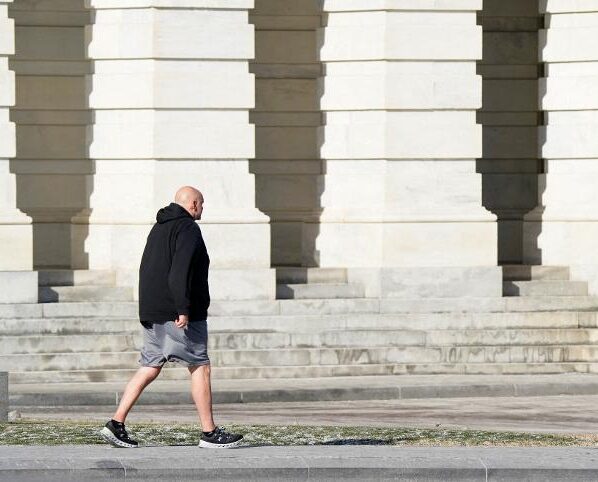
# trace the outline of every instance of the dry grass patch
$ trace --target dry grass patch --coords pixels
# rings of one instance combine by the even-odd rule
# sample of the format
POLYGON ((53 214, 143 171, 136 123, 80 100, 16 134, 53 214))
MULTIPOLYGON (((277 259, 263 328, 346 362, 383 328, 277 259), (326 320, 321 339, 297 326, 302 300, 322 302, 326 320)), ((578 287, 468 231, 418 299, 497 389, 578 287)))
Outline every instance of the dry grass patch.
MULTIPOLYGON (((406 446, 516 446, 520 447, 577 446, 598 446, 598 435, 590 434, 569 435, 496 431, 365 427, 288 425, 284 426, 258 425, 226 425, 228 430, 245 434, 245 445, 383 445, 406 446)), ((0 424, 0 445, 105 444, 98 434, 103 425, 97 423, 68 421, 18 421, 0 424)), ((143 445, 169 446, 174 445, 196 445, 199 440, 199 427, 195 424, 131 423, 127 428, 131 436, 143 445)))

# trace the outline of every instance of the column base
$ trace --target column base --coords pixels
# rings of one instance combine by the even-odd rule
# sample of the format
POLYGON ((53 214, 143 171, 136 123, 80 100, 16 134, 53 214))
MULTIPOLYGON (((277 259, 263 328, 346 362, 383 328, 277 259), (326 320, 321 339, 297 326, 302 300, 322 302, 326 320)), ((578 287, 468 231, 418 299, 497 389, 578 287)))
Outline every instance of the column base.
POLYGON ((38 303, 38 273, 35 271, 0 271, 0 303, 38 303))
POLYGON ((591 220, 547 221, 549 220, 535 221, 525 221, 524 228, 524 255, 526 264, 566 266, 570 268, 571 279, 578 281, 588 281, 589 295, 598 295, 598 251, 595 246, 598 238, 598 221, 591 220))
MULTIPOLYGON (((224 300, 228 301, 235 300, 274 300, 276 296, 276 276, 275 269, 269 268, 252 268, 247 269, 210 269, 209 276, 210 295, 212 300, 219 301, 224 300)), ((116 270, 116 286, 132 286, 134 290, 134 299, 138 301, 138 270, 116 270)))
POLYGON ((22 224, 0 224, 0 244, 3 248, 0 252, 0 270, 9 271, 29 271, 33 269, 33 264, 32 255, 33 251, 32 226, 29 218, 25 218, 30 222, 22 224))
MULTIPOLYGON (((212 299, 221 300, 274 299, 276 290, 275 271, 270 268, 270 242, 269 225, 265 223, 253 224, 199 224, 211 259, 209 275, 210 288, 212 299)), ((134 286, 137 297, 138 273, 141 258, 152 224, 73 224, 71 232, 73 237, 72 246, 84 247, 73 252, 73 269, 107 269, 116 271, 117 286, 134 286)))
POLYGON ((362 284, 365 288, 365 296, 376 298, 449 298, 474 297, 502 297, 502 285, 503 281, 502 268, 497 266, 428 267, 368 268, 351 268, 347 270, 348 281, 362 284))
POLYGON ((315 252, 319 267, 363 267, 380 266, 405 267, 436 266, 440 267, 455 266, 497 266, 497 229, 496 222, 456 221, 448 220, 425 220, 409 222, 340 222, 336 223, 324 222, 313 227, 319 231, 316 240, 315 252))
POLYGON ((72 263, 73 269, 138 270, 141 258, 148 234, 151 228, 151 224, 72 224, 71 231, 72 263))
POLYGON ((209 275, 210 292, 212 300, 273 300, 276 296, 276 274, 274 269, 218 269, 210 270, 209 275))

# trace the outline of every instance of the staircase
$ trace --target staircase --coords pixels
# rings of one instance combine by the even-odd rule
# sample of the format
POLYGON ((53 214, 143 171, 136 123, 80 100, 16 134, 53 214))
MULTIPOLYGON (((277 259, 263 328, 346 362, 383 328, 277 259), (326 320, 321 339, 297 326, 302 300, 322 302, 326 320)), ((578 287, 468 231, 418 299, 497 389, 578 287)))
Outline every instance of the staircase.
MULTIPOLYGON (((210 354, 215 379, 291 378, 405 374, 519 374, 583 372, 598 372, 598 297, 588 297, 585 283, 570 281, 567 267, 529 266, 505 266, 504 298, 375 299, 363 297, 363 286, 348 283, 346 271, 341 269, 280 269, 277 273, 277 300, 213 302, 210 311, 210 354)), ((62 382, 124 381, 136 371, 141 338, 132 288, 116 287, 114 273, 103 271, 40 271, 40 304, 0 305, 0 370, 10 371, 10 384, 42 384, 62 382)), ((188 379, 187 369, 167 364, 161 377, 168 380, 188 379)))
POLYGON ((120 301, 133 301, 133 287, 117 287, 115 273, 111 271, 61 270, 38 271, 39 287, 39 299, 40 303, 59 302, 120 301))
POLYGON ((336 268, 305 269, 291 268, 277 268, 277 299, 352 299, 364 297, 364 289, 362 285, 354 283, 348 283, 346 270, 336 268))
POLYGON ((503 296, 588 296, 588 287, 586 282, 570 281, 569 267, 551 266, 535 266, 509 265, 503 267, 503 296))

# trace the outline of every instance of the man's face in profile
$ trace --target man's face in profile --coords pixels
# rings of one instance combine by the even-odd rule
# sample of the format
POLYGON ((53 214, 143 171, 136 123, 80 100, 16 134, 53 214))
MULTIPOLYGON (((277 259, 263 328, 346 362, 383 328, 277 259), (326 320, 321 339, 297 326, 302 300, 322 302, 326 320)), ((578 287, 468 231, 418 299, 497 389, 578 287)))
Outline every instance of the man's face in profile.
POLYGON ((200 220, 203 210, 204 199, 202 195, 200 195, 196 200, 194 203, 194 211, 193 216, 195 220, 200 220))

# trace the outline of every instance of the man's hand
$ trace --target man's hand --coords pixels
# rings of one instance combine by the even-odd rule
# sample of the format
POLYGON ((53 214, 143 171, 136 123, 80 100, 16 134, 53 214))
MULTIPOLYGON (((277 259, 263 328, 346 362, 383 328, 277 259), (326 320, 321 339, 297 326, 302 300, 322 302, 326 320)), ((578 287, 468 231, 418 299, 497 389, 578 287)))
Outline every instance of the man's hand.
POLYGON ((179 315, 177 319, 175 321, 175 325, 179 328, 184 328, 188 325, 189 319, 187 315, 179 315))

